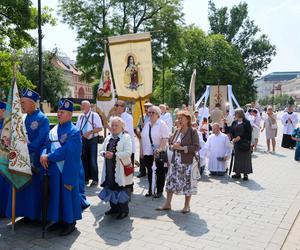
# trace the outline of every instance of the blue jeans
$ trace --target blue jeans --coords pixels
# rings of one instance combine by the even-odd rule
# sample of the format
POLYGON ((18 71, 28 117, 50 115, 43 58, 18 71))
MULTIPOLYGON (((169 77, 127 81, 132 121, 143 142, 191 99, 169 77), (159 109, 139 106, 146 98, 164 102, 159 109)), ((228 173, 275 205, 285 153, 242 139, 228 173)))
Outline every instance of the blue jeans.
POLYGON ((300 159, 300 146, 297 146, 295 152, 295 158, 294 156, 295 161, 299 161, 300 159))
POLYGON ((97 162, 98 150, 98 139, 99 138, 95 137, 94 138, 87 140, 89 139, 82 138, 82 160, 84 168, 85 174, 85 181, 89 181, 91 179, 98 182, 98 166, 97 162))

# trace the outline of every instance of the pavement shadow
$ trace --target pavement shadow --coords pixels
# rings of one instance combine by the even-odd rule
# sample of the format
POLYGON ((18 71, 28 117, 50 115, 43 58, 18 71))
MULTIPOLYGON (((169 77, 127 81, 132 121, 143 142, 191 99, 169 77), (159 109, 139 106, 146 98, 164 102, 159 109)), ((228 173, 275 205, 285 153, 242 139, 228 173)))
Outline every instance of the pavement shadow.
POLYGON ((100 238, 104 240, 107 245, 114 246, 118 246, 124 242, 127 242, 132 238, 131 233, 133 229, 133 219, 132 219, 128 217, 122 220, 117 220, 112 216, 104 216, 102 220, 99 222, 99 226, 100 227, 96 228, 96 232, 99 236, 100 238))
POLYGON ((206 221, 200 218, 198 214, 192 212, 188 214, 183 214, 179 211, 171 211, 173 212, 168 212, 168 216, 179 228, 179 230, 183 231, 190 236, 195 237, 199 237, 209 232, 206 221))
POLYGON ((244 181, 240 179, 239 180, 235 180, 231 181, 231 182, 239 185, 253 191, 259 191, 264 190, 264 187, 263 187, 258 183, 254 180, 252 179, 247 180, 249 181, 244 181))
POLYGON ((21 221, 17 221, 15 225, 15 229, 14 233, 11 229, 10 221, 5 219, 4 223, 6 224, 0 226, 0 249, 28 249, 32 248, 39 249, 70 249, 75 241, 80 237, 80 233, 77 229, 69 235, 63 237, 59 236, 60 231, 50 232, 46 231, 44 240, 42 237, 42 233, 41 224, 36 222, 28 222, 24 223, 21 221))

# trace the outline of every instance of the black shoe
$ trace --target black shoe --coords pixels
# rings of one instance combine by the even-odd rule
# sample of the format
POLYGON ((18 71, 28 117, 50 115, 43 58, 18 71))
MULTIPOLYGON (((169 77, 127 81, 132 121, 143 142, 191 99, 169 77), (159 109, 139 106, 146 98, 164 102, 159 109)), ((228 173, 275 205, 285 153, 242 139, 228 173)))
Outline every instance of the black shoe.
POLYGON ((244 176, 243 180, 246 181, 248 180, 248 175, 246 174, 244 174, 244 176))
POLYGON ((127 217, 128 215, 128 213, 121 212, 121 214, 120 212, 116 219, 121 220, 127 217))
POLYGON ((152 195, 153 194, 149 192, 144 196, 147 197, 151 197, 152 195))
POLYGON ((64 229, 61 231, 60 236, 66 236, 70 234, 76 229, 75 224, 76 226, 76 222, 72 223, 69 223, 65 224, 64 229))
POLYGON ((24 217, 17 222, 21 224, 26 224, 34 222, 29 218, 28 217, 24 217))
POLYGON ((141 172, 138 176, 137 174, 137 178, 141 178, 146 176, 146 174, 141 174, 141 172))
POLYGON ((92 181, 92 184, 91 182, 90 187, 97 187, 99 185, 98 181, 92 181))
POLYGON ((241 175, 240 174, 236 174, 231 177, 235 179, 240 179, 241 177, 241 175))
POLYGON ((106 215, 111 215, 119 213, 119 211, 110 209, 111 210, 106 211, 105 214, 106 215))
POLYGON ((63 228, 63 225, 59 222, 55 223, 54 223, 47 228, 47 231, 52 232, 63 228))
POLYGON ((161 198, 162 197, 162 193, 157 193, 159 194, 155 194, 154 197, 154 198, 158 199, 156 198, 161 198))

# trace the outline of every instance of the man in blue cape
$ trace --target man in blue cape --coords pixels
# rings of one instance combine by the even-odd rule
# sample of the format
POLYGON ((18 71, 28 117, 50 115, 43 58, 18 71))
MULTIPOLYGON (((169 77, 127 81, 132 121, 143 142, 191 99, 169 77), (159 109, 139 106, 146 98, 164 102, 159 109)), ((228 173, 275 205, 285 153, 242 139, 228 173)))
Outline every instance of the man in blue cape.
MULTIPOLYGON (((5 215, 6 208, 7 204, 8 194, 10 189, 10 185, 9 184, 4 177, 0 174, 0 217, 4 217, 5 215)), ((4 116, 6 108, 6 103, 1 101, 0 102, 0 136, 1 138, 1 134, 4 124, 4 116)))
POLYGON ((46 149, 40 158, 40 162, 48 171, 50 182, 50 192, 48 212, 48 220, 54 222, 47 230, 50 231, 60 230, 60 235, 63 236, 70 234, 75 230, 76 221, 82 218, 81 200, 79 188, 81 178, 80 173, 82 168, 81 157, 81 149, 82 145, 80 131, 71 121, 73 112, 73 103, 66 99, 60 101, 57 115, 59 123, 49 132, 49 139, 46 145, 46 149))
MULTIPOLYGON (((46 115, 38 108, 38 104, 40 97, 38 93, 30 89, 26 89, 22 91, 21 104, 23 112, 27 114, 25 120, 25 126, 27 133, 28 146, 32 168, 32 178, 31 182, 16 194, 16 217, 23 217, 24 221, 31 220, 40 220, 41 218, 42 191, 43 185, 42 183, 43 179, 44 170, 39 161, 41 150, 44 145, 50 129, 49 126, 49 121, 46 115)), ((11 217, 12 195, 11 188, 10 190, 6 213, 7 217, 11 217)))

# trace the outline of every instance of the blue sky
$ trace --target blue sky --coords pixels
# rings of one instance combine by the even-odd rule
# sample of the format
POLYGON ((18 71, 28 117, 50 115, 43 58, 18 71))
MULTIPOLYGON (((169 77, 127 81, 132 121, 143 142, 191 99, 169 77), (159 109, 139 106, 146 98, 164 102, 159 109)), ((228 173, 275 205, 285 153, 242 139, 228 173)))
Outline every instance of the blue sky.
MULTIPOLYGON (((300 71, 300 34, 299 30, 300 18, 300 0, 247 0, 249 13, 250 18, 254 20, 257 25, 261 28, 262 32, 268 35, 272 43, 276 45, 277 49, 277 54, 273 59, 268 69, 265 73, 276 71, 300 71)), ((58 22, 57 26, 53 27, 47 26, 43 28, 44 37, 42 46, 46 49, 51 49, 56 46, 74 60, 76 57, 76 49, 78 44, 76 41, 76 32, 71 29, 66 25, 58 22)), ((208 31, 209 26, 207 17, 208 13, 208 0, 184 0, 184 10, 186 23, 189 24, 193 23, 201 27, 204 31, 208 31)), ((238 0, 215 0, 217 7, 224 6, 230 7, 241 2, 238 0)), ((42 5, 46 5, 52 7, 56 13, 57 9, 58 0, 42 0, 42 5)), ((36 5, 37 0, 32 0, 36 5)))

